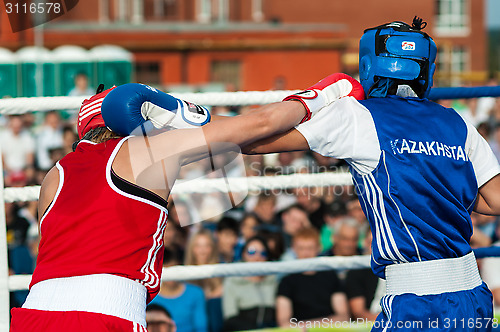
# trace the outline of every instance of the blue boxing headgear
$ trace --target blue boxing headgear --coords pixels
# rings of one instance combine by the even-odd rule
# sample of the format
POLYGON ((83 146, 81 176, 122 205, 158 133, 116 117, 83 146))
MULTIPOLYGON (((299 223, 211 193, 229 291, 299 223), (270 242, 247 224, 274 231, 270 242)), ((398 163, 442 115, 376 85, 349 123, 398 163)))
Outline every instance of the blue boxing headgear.
POLYGON ((437 50, 436 44, 430 36, 420 30, 424 27, 422 20, 415 17, 411 26, 403 22, 392 22, 374 28, 366 29, 360 41, 359 68, 360 80, 367 97, 382 97, 386 95, 389 88, 394 84, 406 84, 412 87, 419 97, 423 98, 427 97, 433 82, 432 78, 435 70, 435 61, 437 50))

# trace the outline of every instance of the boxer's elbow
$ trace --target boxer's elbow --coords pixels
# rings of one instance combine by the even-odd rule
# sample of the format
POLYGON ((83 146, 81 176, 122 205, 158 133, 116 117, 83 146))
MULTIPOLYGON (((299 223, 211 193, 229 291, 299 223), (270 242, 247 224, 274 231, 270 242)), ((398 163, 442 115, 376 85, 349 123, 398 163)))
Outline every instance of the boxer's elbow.
POLYGON ((491 179, 480 188, 476 200, 476 204, 474 210, 479 213, 483 214, 494 215, 500 215, 500 175, 497 175, 491 179))

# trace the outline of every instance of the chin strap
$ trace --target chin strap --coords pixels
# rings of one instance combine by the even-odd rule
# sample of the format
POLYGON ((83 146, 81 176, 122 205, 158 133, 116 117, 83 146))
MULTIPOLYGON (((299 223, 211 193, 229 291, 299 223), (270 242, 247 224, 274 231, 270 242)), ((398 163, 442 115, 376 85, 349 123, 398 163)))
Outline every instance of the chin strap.
POLYGON ((388 78, 379 78, 377 81, 370 90, 367 97, 372 98, 382 98, 387 96, 388 94, 389 89, 395 84, 395 80, 388 78))

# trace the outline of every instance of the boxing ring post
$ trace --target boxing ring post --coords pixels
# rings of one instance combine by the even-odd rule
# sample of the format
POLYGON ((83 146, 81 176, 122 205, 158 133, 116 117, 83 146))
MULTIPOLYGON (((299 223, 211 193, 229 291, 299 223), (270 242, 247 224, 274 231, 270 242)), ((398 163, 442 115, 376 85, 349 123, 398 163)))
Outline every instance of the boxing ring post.
POLYGON ((0 220, 0 331, 8 331, 10 323, 10 309, 9 286, 8 282, 9 278, 8 273, 8 255, 7 248, 6 225, 5 205, 4 194, 4 184, 2 156, 1 143, 0 145, 0 220))

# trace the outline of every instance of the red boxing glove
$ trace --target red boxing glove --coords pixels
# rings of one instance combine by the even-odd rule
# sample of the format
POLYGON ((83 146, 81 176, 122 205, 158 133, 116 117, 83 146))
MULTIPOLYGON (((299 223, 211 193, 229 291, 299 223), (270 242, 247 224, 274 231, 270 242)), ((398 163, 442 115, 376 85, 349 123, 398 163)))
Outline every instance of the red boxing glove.
POLYGON ((336 73, 328 76, 309 88, 305 90, 289 96, 283 99, 283 101, 293 100, 300 101, 306 109, 306 115, 300 123, 304 122, 310 119, 312 115, 324 107, 341 98, 351 96, 359 100, 363 100, 365 96, 363 88, 357 80, 343 73, 336 73))

